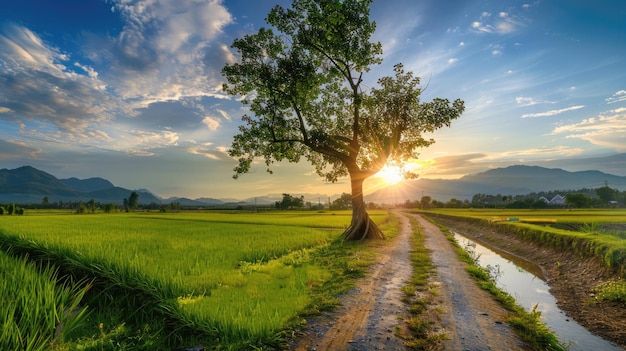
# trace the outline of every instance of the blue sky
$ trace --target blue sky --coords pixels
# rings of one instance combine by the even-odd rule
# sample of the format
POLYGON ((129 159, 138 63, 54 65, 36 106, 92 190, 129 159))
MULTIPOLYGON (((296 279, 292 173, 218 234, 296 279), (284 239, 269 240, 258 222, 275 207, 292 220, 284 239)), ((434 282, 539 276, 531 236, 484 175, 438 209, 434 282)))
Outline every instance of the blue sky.
MULTIPOLYGON (((348 183, 325 184, 307 164, 278 164, 273 175, 267 174, 262 164, 237 180, 231 178, 236 163, 226 153, 246 108, 221 91, 221 67, 238 59, 229 47, 234 39, 265 26, 264 17, 276 3, 288 8, 291 2, 279 0, 62 0, 24 0, 7 2, 0 13, 0 169, 30 165, 62 178, 102 177, 129 189, 146 188, 161 196, 245 198, 273 193, 308 193, 335 194, 349 191, 348 183)), ((393 64, 400 63, 420 77, 425 88, 423 101, 438 97, 464 99, 467 111, 449 127, 432 134, 437 143, 420 152, 418 173, 425 178, 451 178, 515 164, 557 167, 572 171, 596 169, 626 177, 626 3, 618 1, 454 1, 374 0, 370 16, 378 25, 373 39, 382 42, 384 63, 370 71, 365 81, 372 87, 379 76, 392 74, 393 64)), ((377 179, 365 184, 374 189, 377 179)))

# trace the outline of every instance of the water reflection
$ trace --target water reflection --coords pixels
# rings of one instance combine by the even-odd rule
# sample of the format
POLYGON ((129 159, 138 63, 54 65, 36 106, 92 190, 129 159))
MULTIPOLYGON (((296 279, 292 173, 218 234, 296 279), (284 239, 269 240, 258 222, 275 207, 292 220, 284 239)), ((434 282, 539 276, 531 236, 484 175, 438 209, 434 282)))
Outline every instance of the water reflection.
POLYGON ((474 251, 473 255, 478 258, 478 263, 482 266, 488 268, 496 278, 497 286, 514 297, 518 304, 530 311, 537 304, 537 311, 541 312, 543 321, 559 338, 564 344, 570 345, 569 349, 578 351, 597 350, 610 351, 624 349, 591 333, 565 314, 557 305, 554 296, 550 294, 549 287, 543 279, 540 268, 533 264, 502 252, 498 253, 469 239, 458 233, 454 233, 456 238, 460 245, 470 251, 474 251))

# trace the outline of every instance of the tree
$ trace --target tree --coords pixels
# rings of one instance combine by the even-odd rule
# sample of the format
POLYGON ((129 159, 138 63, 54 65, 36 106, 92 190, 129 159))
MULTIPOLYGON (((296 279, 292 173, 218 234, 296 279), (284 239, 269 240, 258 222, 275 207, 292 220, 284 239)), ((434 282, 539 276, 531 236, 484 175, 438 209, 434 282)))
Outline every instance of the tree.
POLYGON ((275 207, 278 209, 282 209, 301 208, 304 206, 304 196, 298 197, 294 197, 289 194, 283 194, 283 198, 282 200, 275 203, 275 207))
POLYGON ((340 197, 336 199, 330 204, 329 208, 332 210, 339 210, 350 209, 352 205, 352 195, 348 193, 342 193, 340 197))
POLYGON ((134 190, 130 195, 128 199, 128 203, 127 203, 129 211, 134 211, 138 206, 138 200, 139 196, 134 190))
POLYGON ((376 23, 369 21, 369 6, 373 0, 295 0, 289 10, 279 6, 274 7, 265 20, 273 28, 261 28, 258 32, 235 40, 232 46, 240 56, 239 62, 225 66, 222 71, 227 80, 223 90, 233 95, 242 95, 244 104, 250 105, 251 115, 242 116, 244 123, 232 143, 229 154, 239 159, 234 178, 249 171, 254 158, 264 158, 269 173, 272 164, 277 161, 299 162, 302 157, 312 164, 320 176, 333 183, 342 177, 349 176, 351 185, 352 221, 343 235, 348 240, 385 237, 368 216, 363 198, 363 181, 376 173, 387 163, 401 164, 411 158, 417 158, 417 149, 431 145, 435 141, 421 136, 448 125, 464 111, 464 102, 458 99, 451 103, 447 99, 437 98, 430 102, 420 103, 420 80, 400 64, 394 66, 395 75, 379 78, 378 87, 366 88, 373 84, 365 83, 364 76, 373 66, 381 63, 382 44, 370 41, 376 23))
POLYGON ((606 185, 604 187, 596 188, 595 191, 600 200, 602 205, 604 206, 608 205, 610 201, 615 201, 619 195, 619 191, 620 190, 611 188, 606 185))
POLYGON ((430 208, 431 200, 432 200, 430 196, 422 196, 420 203, 422 209, 428 209, 430 208))
POLYGON ((588 207, 590 206, 592 202, 592 198, 583 194, 579 193, 570 193, 565 196, 567 204, 572 206, 576 208, 583 208, 588 207))

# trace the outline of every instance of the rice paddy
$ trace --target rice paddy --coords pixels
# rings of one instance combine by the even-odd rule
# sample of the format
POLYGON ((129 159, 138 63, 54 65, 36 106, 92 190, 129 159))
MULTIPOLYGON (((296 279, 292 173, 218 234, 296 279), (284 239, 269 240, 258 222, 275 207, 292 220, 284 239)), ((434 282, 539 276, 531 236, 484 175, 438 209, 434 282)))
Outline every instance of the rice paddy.
MULTIPOLYGON (((0 246, 15 257, 26 257, 40 267, 45 264, 58 268, 63 280, 45 270, 37 270, 44 281, 65 281, 74 292, 92 288, 82 302, 92 314, 81 322, 82 332, 74 333, 75 337, 56 344, 56 350, 93 349, 171 349, 172 345, 183 347, 197 342, 223 349, 243 349, 256 345, 272 347, 281 342, 280 332, 296 324, 301 315, 312 308, 314 292, 337 276, 337 267, 316 263, 315 257, 340 248, 345 256, 337 259, 349 271, 359 265, 359 259, 349 259, 361 249, 338 241, 341 232, 349 224, 351 213, 286 212, 262 214, 202 213, 148 213, 81 215, 48 214, 0 217, 0 246), (129 338, 143 338, 144 342, 128 342, 129 338)), ((388 218, 385 212, 372 213, 372 218, 379 223, 388 218)), ((15 264, 23 266, 26 259, 18 258, 15 264)), ((52 345, 52 339, 45 339, 43 344, 52 345)))

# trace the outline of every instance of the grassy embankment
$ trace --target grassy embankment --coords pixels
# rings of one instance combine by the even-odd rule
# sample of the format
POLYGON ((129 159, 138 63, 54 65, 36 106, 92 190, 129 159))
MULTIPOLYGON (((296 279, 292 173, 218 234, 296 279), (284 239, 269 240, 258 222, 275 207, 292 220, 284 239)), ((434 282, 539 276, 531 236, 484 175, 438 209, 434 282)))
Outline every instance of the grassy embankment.
MULTIPOLYGON (((345 291, 373 260, 373 255, 364 243, 344 243, 337 240, 343 228, 349 223, 350 213, 299 213, 227 214, 211 213, 80 215, 43 215, 0 218, 0 245, 15 256, 23 256, 44 266, 49 264, 58 268, 60 280, 55 276, 43 275, 43 280, 57 280, 73 286, 72 291, 80 291, 81 282, 89 281, 89 289, 80 306, 88 306, 89 316, 82 319, 73 330, 70 337, 43 343, 57 350, 153 350, 189 347, 196 343, 221 349, 279 348, 284 341, 284 331, 297 326, 306 316, 334 305, 338 293, 345 291)), ((387 213, 377 211, 372 217, 377 223, 386 222, 387 213)))
POLYGON ((425 212, 430 214, 461 217, 479 224, 513 233, 524 239, 560 250, 569 250, 583 257, 596 257, 608 267, 614 270, 620 278, 598 287, 597 298, 621 302, 626 302, 626 270, 626 210, 622 209, 530 210, 458 209, 438 209, 425 212))

